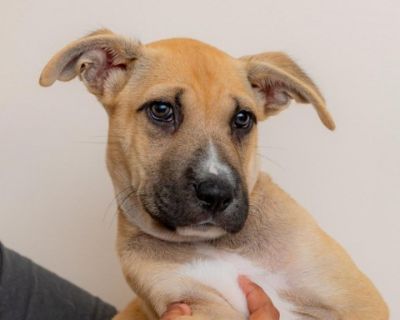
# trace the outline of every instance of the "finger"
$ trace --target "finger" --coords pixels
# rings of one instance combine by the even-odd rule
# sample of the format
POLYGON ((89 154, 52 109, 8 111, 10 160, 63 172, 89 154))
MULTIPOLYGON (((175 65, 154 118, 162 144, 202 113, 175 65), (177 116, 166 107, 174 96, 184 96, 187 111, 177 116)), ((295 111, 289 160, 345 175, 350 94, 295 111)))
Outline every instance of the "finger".
POLYGON ((265 305, 264 306, 258 309, 253 313, 251 313, 250 318, 250 320, 278 320, 280 319, 280 315, 278 310, 272 305, 269 306, 265 305))
POLYGON ((248 307, 250 314, 257 312, 257 310, 265 311, 274 310, 275 308, 273 305, 271 300, 263 290, 261 287, 254 283, 244 276, 239 276, 239 284, 245 294, 247 301, 248 307))
POLYGON ((191 315, 191 310, 189 306, 185 304, 181 303, 176 303, 169 305, 169 306, 167 310, 162 316, 160 320, 173 320, 179 317, 180 316, 187 315, 191 315))

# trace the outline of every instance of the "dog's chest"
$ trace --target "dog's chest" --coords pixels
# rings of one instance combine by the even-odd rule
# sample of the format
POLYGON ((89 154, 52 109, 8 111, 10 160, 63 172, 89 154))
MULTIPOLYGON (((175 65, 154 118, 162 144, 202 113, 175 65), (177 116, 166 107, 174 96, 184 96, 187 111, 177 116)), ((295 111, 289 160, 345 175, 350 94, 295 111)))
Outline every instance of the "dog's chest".
POLYGON ((201 253, 201 257, 187 264, 183 265, 179 271, 182 275, 187 276, 215 289, 223 295, 231 305, 244 314, 248 315, 247 304, 245 297, 238 283, 238 275, 245 275, 264 289, 267 293, 281 314, 281 319, 286 320, 294 319, 293 314, 288 311, 294 307, 280 298, 277 292, 290 290, 286 278, 283 273, 272 273, 263 268, 257 266, 249 260, 237 254, 227 252, 222 250, 199 248, 199 253, 201 253))

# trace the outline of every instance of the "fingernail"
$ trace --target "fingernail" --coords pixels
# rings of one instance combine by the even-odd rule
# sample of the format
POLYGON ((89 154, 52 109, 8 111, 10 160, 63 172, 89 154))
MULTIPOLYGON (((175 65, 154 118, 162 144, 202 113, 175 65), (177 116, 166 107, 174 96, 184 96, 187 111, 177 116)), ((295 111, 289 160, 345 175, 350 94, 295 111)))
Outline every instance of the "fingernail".
POLYGON ((250 282, 250 281, 247 277, 243 275, 239 275, 238 278, 239 283, 243 282, 246 283, 250 282))

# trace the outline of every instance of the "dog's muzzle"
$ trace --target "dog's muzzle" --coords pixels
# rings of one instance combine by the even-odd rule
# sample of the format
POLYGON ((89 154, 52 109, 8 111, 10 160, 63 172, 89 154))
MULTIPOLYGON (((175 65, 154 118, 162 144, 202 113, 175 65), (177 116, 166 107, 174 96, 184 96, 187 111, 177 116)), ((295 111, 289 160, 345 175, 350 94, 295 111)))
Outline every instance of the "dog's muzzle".
POLYGON ((185 168, 177 167, 179 162, 171 161, 164 161, 157 177, 148 187, 141 198, 143 206, 151 217, 165 227, 173 231, 184 228, 192 229, 200 232, 215 228, 231 233, 238 232, 244 226, 248 213, 248 200, 247 189, 237 171, 226 161, 221 161, 215 147, 213 146, 208 148, 204 148, 195 153, 192 160, 188 162, 185 168))

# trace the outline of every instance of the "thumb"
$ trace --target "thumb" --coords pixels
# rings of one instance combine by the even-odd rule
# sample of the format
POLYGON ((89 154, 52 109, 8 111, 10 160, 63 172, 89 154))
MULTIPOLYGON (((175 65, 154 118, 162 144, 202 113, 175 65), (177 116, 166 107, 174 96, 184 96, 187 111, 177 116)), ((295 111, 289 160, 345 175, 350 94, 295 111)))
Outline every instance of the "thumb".
POLYGON ((167 310, 162 316, 160 320, 172 320, 176 319, 180 316, 187 315, 191 315, 191 310, 189 306, 185 304, 181 303, 174 303, 170 305, 169 305, 167 310))

